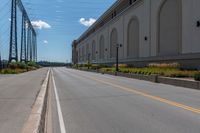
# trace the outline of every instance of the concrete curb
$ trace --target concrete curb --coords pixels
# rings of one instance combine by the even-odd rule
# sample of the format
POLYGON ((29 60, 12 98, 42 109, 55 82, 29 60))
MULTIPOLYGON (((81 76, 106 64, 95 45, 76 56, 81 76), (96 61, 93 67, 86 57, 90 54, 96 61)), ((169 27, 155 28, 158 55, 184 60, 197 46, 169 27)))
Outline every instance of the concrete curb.
POLYGON ((44 132, 45 120, 46 109, 47 101, 48 92, 47 89, 48 91, 48 86, 50 74, 50 70, 48 70, 46 77, 43 83, 40 91, 33 106, 31 113, 29 117, 22 130, 22 133, 42 133, 44 132))
MULTIPOLYGON (((195 81, 182 79, 174 78, 164 77, 156 75, 143 75, 137 74, 123 73, 117 72, 119 73, 109 72, 105 72, 102 74, 107 74, 112 75, 119 76, 123 77, 136 79, 148 81, 156 83, 161 83, 165 84, 172 85, 180 87, 190 88, 193 89, 200 90, 200 83, 199 81, 195 81)), ((99 71, 91 70, 81 70, 84 71, 100 73, 99 71)), ((78 70, 80 70, 79 68, 78 70)))
POLYGON ((177 86, 182 87, 195 89, 200 90, 200 82, 198 81, 194 81, 179 79, 173 78, 163 77, 159 76, 158 79, 158 83, 168 84, 177 86))

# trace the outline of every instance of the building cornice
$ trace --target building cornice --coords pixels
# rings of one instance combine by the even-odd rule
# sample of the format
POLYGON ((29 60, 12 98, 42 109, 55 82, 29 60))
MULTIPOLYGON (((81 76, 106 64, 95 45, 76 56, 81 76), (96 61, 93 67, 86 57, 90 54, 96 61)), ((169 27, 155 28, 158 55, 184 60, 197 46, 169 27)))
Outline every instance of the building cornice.
POLYGON ((104 14, 100 16, 97 21, 84 32, 77 40, 77 42, 81 42, 80 41, 83 37, 87 35, 87 33, 88 33, 93 29, 99 24, 100 24, 101 20, 102 22, 104 18, 110 13, 118 6, 125 0, 117 0, 108 10, 103 13, 104 14))

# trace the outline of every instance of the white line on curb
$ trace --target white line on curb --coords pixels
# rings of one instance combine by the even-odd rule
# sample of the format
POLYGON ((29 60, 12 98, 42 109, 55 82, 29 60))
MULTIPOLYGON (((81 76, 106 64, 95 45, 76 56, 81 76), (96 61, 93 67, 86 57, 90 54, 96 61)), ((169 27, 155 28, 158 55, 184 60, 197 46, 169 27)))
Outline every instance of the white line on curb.
POLYGON ((61 108, 58 94, 55 82, 53 72, 53 70, 51 70, 52 74, 52 77, 54 89, 56 99, 57 107, 58 115, 59 119, 60 129, 61 133, 66 133, 65 125, 64 122, 61 108))
POLYGON ((22 133, 37 133, 42 131, 43 129, 44 124, 40 122, 44 120, 44 117, 43 112, 46 105, 45 102, 47 95, 48 85, 50 70, 50 68, 47 73, 46 77, 42 84, 41 88, 37 97, 36 98, 35 102, 32 108, 31 114, 30 114, 28 119, 26 123, 24 125, 22 131, 22 133), (40 125, 41 123, 42 125, 40 125))

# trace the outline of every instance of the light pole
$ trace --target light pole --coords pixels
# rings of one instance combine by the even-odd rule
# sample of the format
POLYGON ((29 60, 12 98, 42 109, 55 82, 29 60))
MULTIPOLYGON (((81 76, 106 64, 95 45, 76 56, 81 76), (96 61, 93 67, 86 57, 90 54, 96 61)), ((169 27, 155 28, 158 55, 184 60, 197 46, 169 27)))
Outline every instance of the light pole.
POLYGON ((120 71, 119 70, 119 48, 122 47, 122 44, 117 44, 116 47, 116 72, 120 71))

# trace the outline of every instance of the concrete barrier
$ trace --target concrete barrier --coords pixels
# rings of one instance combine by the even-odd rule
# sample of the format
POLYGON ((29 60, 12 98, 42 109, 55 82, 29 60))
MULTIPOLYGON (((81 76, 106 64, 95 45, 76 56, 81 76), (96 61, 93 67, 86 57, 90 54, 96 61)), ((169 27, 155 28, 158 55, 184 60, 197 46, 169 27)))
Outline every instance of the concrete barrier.
POLYGON ((48 86, 50 74, 50 70, 48 70, 46 77, 43 83, 40 91, 33 106, 31 113, 29 117, 22 130, 22 133, 44 133, 45 122, 45 118, 47 102, 48 92, 47 94, 48 90, 48 86))
POLYGON ((187 88, 191 88, 200 90, 200 82, 199 81, 195 81, 184 79, 171 78, 165 77, 160 77, 159 75, 158 80, 159 84, 160 83, 173 85, 187 88))
MULTIPOLYGON (((127 73, 115 72, 117 73, 111 72, 103 72, 103 74, 107 74, 112 75, 124 77, 136 79, 148 81, 156 83, 160 83, 172 85, 182 87, 195 89, 200 90, 200 82, 198 81, 189 80, 185 79, 172 78, 168 77, 164 77, 156 75, 147 75, 137 74, 127 73)), ((94 70, 90 71, 92 70, 84 70, 86 71, 93 72, 97 72, 98 74, 98 71, 94 70)))
POLYGON ((105 72, 105 74, 114 75, 123 77, 132 78, 136 79, 149 81, 153 82, 157 82, 157 77, 159 76, 155 75, 142 75, 138 74, 126 73, 116 72, 118 73, 109 72, 105 72))

